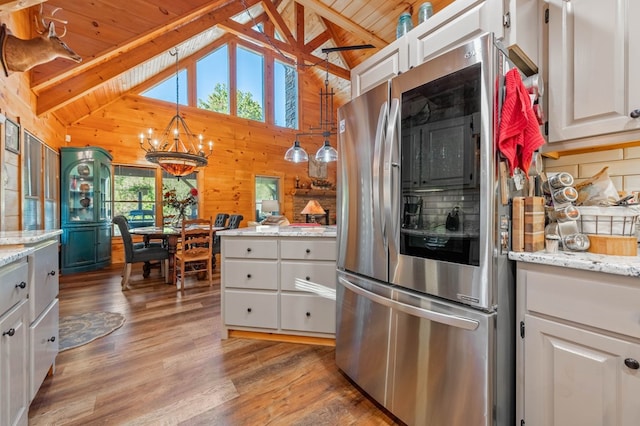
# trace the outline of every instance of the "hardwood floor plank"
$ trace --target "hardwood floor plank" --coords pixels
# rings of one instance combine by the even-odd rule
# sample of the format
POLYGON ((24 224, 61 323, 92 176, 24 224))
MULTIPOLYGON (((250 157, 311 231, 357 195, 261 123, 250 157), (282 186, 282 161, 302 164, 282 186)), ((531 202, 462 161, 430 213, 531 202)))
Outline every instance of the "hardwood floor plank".
POLYGON ((358 390, 336 367, 334 347, 328 346, 251 339, 236 337, 221 341, 219 272, 214 274, 214 285, 210 288, 205 281, 187 280, 187 287, 182 295, 174 286, 165 284, 156 271, 145 280, 139 271, 134 271, 130 290, 120 291, 121 265, 115 265, 104 270, 60 277, 60 316, 93 311, 121 312, 126 318, 124 325, 110 334, 83 346, 62 352, 57 357, 55 374, 46 378, 30 407, 29 425, 230 425, 394 425, 400 423, 358 390))

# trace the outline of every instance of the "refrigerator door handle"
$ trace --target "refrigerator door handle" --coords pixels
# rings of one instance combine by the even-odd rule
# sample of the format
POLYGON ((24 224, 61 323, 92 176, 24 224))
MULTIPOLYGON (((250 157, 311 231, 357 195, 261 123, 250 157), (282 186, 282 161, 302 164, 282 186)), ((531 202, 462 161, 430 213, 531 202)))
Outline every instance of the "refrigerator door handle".
POLYGON ((400 302, 392 300, 376 294, 360 287, 350 282, 343 277, 339 277, 339 282, 349 290, 378 304, 415 316, 454 327, 472 331, 479 327, 479 322, 471 319, 453 315, 446 314, 426 309, 413 306, 400 302))
MULTIPOLYGON (((372 187, 373 219, 377 228, 384 230, 385 221, 384 220, 384 216, 381 212, 380 205, 380 182, 381 178, 380 173, 382 160, 381 158, 383 138, 384 137, 383 133, 386 122, 386 117, 388 105, 386 101, 381 105, 377 124, 374 145, 374 151, 372 177, 372 187)), ((383 242, 386 250, 387 244, 387 240, 385 235, 383 242)))
MULTIPOLYGON (((394 208, 394 200, 392 192, 392 167, 397 167, 397 159, 394 163, 394 145, 395 135, 399 106, 399 100, 395 98, 391 100, 386 136, 384 146, 383 175, 383 195, 385 218, 385 223, 390 225, 391 233, 384 227, 384 235, 395 244, 397 238, 396 231, 397 227, 393 225, 393 219, 398 217, 397 208, 394 208)), ((391 250, 395 250, 394 246, 391 250)))

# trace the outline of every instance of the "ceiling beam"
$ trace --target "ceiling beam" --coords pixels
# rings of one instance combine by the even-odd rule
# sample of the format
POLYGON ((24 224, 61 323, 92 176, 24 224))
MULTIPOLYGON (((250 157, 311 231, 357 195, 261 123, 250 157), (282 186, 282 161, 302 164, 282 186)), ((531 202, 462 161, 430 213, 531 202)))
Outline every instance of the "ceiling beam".
POLYGON ((294 0, 298 3, 317 14, 348 31, 352 33, 366 42, 374 45, 375 47, 382 48, 388 45, 389 43, 369 31, 366 30, 318 0, 294 0))
MULTIPOLYGON (((157 55, 167 51, 184 41, 216 25, 222 20, 236 15, 244 10, 243 4, 234 1, 214 12, 211 12, 180 27, 174 27, 169 31, 162 34, 155 38, 133 48, 108 61, 103 61, 81 74, 68 78, 56 85, 38 93, 36 112, 39 115, 52 111, 66 105, 123 73, 157 55)), ((249 8, 261 0, 245 0, 249 8)))
POLYGON ((297 43, 295 38, 287 26, 282 17, 274 5, 271 0, 267 0, 262 2, 265 12, 269 17, 271 21, 275 26, 277 30, 285 39, 290 45, 296 45, 297 43))
POLYGON ((45 2, 47 0, 0 0, 0 13, 9 13, 13 12, 45 2))

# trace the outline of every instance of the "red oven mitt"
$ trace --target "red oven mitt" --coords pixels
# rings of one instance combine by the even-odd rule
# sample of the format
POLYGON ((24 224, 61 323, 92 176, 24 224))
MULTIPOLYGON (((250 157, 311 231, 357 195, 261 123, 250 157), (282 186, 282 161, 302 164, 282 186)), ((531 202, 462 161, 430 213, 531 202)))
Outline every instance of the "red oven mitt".
POLYGON ((523 83, 518 70, 514 68, 505 74, 505 88, 506 92, 499 129, 498 142, 498 148, 508 161, 511 176, 517 166, 527 175, 533 153, 546 142, 540 132, 538 121, 532 107, 529 94, 523 83))

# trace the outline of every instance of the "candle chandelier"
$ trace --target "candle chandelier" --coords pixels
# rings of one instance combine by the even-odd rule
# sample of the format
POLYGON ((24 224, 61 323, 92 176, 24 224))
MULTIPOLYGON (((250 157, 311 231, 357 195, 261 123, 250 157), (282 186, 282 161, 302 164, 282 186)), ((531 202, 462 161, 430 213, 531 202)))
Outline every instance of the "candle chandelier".
POLYGON ((178 177, 187 175, 193 172, 196 168, 206 166, 208 162, 208 157, 212 153, 213 141, 208 141, 208 154, 204 153, 203 136, 192 133, 183 117, 179 114, 179 91, 178 76, 179 72, 178 63, 178 49, 169 52, 176 60, 176 113, 158 139, 154 138, 153 129, 139 135, 140 147, 146 151, 145 160, 157 164, 164 170, 170 174, 178 177))

